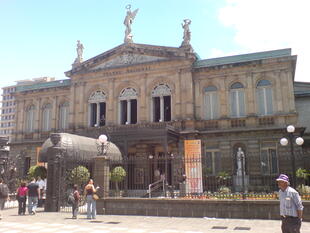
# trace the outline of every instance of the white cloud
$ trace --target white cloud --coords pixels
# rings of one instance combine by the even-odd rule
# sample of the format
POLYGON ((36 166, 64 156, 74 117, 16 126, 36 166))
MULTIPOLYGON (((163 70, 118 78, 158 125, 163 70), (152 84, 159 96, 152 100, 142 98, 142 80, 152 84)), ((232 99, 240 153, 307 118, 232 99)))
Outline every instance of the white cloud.
POLYGON ((253 52, 286 48, 292 48, 292 53, 298 55, 297 66, 295 80, 300 81, 310 81, 310 69, 308 69, 310 58, 310 35, 309 31, 310 13, 310 2, 306 0, 226 0, 226 4, 219 12, 219 20, 226 26, 234 29, 235 33, 234 42, 241 48, 242 52, 253 52))

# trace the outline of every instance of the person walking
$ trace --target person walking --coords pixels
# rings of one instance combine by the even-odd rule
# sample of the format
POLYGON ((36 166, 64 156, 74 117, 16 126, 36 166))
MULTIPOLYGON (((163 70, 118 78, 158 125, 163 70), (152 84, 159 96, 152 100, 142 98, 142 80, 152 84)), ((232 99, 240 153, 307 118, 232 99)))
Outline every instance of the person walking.
POLYGON ((288 176, 284 174, 280 174, 278 178, 276 180, 280 189, 279 192, 280 208, 280 212, 282 223, 281 227, 282 231, 282 233, 300 233, 301 224, 302 220, 303 208, 304 208, 302 204, 301 199, 298 192, 293 188, 289 186, 289 178, 288 176))
POLYGON ((91 178, 88 183, 85 187, 84 192, 85 197, 86 195, 87 211, 87 219, 96 219, 96 201, 93 197, 93 196, 96 192, 96 189, 94 188, 93 181, 91 178))
POLYGON ((39 175, 37 178, 37 179, 36 183, 38 184, 40 192, 40 198, 38 200, 38 207, 42 207, 43 205, 43 196, 45 188, 45 184, 46 186, 44 179, 43 181, 39 175))
POLYGON ((2 178, 0 178, 0 221, 2 218, 2 211, 4 208, 5 203, 9 198, 9 189, 8 187, 4 182, 2 178))
POLYGON ((74 201, 72 203, 72 219, 77 219, 77 217, 79 206, 80 195, 78 189, 78 185, 75 184, 73 187, 73 193, 74 201))
POLYGON ((28 187, 28 213, 34 215, 36 214, 36 210, 38 202, 38 199, 40 199, 40 192, 39 187, 35 180, 35 178, 32 178, 30 183, 29 183, 27 187, 28 187))
POLYGON ((26 182, 24 181, 22 181, 19 188, 17 189, 16 194, 17 192, 18 208, 18 215, 25 215, 26 207, 26 203, 27 197, 28 187, 26 187, 26 182))

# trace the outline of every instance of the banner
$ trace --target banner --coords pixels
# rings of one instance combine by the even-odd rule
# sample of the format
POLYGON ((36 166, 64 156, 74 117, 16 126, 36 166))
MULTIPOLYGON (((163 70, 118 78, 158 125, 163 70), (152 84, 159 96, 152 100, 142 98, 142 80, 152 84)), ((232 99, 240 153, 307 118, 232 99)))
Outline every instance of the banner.
POLYGON ((186 193, 203 193, 202 176, 201 152, 201 140, 184 140, 185 152, 185 162, 186 184, 186 193))

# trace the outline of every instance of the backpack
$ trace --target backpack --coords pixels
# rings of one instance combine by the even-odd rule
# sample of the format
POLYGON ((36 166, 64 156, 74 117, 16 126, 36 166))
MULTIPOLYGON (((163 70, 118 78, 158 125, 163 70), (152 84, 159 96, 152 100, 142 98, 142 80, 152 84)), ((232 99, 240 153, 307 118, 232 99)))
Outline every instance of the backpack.
POLYGON ((7 185, 5 184, 0 184, 0 198, 7 198, 9 195, 9 190, 7 185))
POLYGON ((73 193, 70 193, 68 197, 68 201, 67 199, 68 204, 72 205, 73 203, 74 205, 75 199, 73 193))

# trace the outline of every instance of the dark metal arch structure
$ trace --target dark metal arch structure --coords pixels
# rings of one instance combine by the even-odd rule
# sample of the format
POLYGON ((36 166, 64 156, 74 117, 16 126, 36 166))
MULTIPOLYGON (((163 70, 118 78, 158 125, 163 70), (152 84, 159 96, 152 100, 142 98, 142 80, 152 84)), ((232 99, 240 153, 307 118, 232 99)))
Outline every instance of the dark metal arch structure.
MULTIPOLYGON (((45 211, 59 211, 62 203, 65 199, 64 194, 65 196, 66 190, 65 179, 68 168, 74 164, 75 166, 88 164, 93 165, 95 157, 103 155, 100 149, 102 145, 97 139, 65 133, 52 133, 48 139, 43 144, 39 156, 39 162, 43 162, 47 163, 47 187, 45 207, 45 211)), ((122 155, 118 147, 113 142, 108 142, 105 151, 104 156, 111 161, 122 161, 122 155)))

